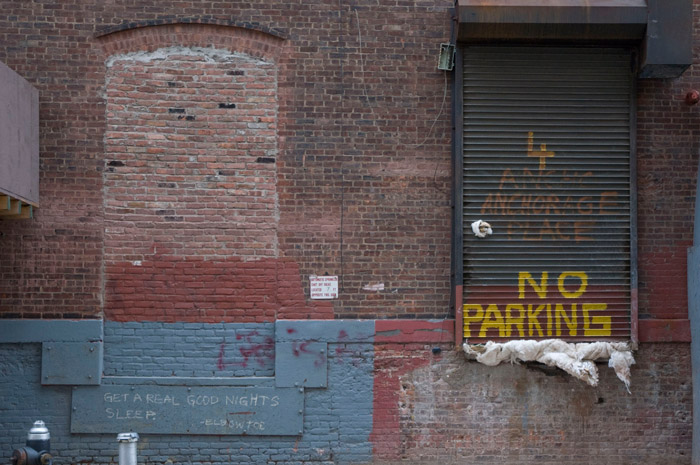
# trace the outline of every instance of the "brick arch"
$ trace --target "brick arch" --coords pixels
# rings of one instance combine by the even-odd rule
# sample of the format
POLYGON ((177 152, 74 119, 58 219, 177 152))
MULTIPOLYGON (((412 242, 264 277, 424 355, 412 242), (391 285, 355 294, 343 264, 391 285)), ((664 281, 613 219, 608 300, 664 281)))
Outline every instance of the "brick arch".
POLYGON ((243 53, 252 57, 279 63, 288 42, 281 36, 264 30, 247 28, 235 25, 179 23, 156 25, 136 23, 130 23, 131 28, 99 34, 97 38, 102 46, 106 56, 135 52, 150 52, 175 45, 186 47, 199 47, 223 49, 233 52, 243 53))

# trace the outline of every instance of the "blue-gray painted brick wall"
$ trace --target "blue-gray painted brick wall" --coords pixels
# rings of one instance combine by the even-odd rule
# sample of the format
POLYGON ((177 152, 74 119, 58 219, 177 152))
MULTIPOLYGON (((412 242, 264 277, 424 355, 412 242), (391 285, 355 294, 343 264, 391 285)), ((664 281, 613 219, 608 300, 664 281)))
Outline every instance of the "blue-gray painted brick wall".
MULTIPOLYGON (((304 434, 300 437, 142 435, 139 445, 139 463, 168 465, 205 463, 303 465, 357 464, 371 461, 372 447, 368 439, 372 429, 373 347, 370 343, 328 344, 328 389, 307 389, 305 395, 304 434)), ((117 461, 118 448, 115 434, 69 434, 71 386, 40 386, 41 344, 0 344, 0 412, 4 434, 0 436, 0 446, 9 456, 13 448, 24 445, 26 433, 34 420, 43 419, 51 431, 51 442, 56 465, 87 463, 94 465, 112 464, 117 461)), ((246 340, 245 334, 257 342, 272 333, 272 325, 225 325, 126 323, 108 322, 105 326, 105 370, 110 369, 110 376, 151 376, 149 369, 159 370, 151 350, 176 351, 159 345, 153 350, 139 336, 157 336, 170 341, 181 338, 195 337, 186 344, 188 351, 182 356, 186 366, 180 369, 189 376, 200 372, 210 377, 213 369, 218 369, 217 362, 209 360, 211 343, 219 338, 246 340), (209 342, 200 344, 196 339, 199 335, 209 342), (206 367, 196 368, 197 363, 207 363, 206 367), (141 357, 137 354, 139 350, 147 352, 141 357)), ((239 370, 249 375, 254 371, 239 370)), ((244 356, 232 359, 242 361, 244 356)))
POLYGON ((299 341, 336 342, 344 343, 363 342, 373 342, 375 334, 375 320, 280 320, 275 323, 276 340, 288 342, 299 341))
POLYGON ((104 372, 105 376, 184 377, 219 377, 274 376, 274 324, 223 324, 132 322, 121 323, 105 321, 104 330, 104 372))

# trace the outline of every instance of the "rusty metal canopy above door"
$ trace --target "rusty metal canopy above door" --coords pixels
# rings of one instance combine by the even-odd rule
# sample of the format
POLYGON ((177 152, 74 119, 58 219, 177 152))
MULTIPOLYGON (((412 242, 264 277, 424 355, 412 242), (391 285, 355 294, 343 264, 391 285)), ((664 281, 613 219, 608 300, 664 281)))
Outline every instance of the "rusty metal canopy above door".
POLYGON ((554 39, 577 40, 642 40, 647 24, 647 5, 645 0, 458 0, 457 4, 459 23, 458 40, 463 41, 478 39, 554 39))
POLYGON ((614 44, 631 44, 640 47, 639 78, 674 78, 680 76, 692 63, 692 28, 693 0, 457 0, 458 40, 464 43, 486 43, 493 42, 528 43, 597 44, 607 46, 614 44))

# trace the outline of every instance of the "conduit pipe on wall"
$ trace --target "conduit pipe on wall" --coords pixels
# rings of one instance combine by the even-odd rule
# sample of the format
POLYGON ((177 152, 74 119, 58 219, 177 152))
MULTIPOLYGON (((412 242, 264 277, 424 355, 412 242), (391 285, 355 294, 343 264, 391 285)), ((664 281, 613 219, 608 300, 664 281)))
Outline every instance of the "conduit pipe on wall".
MULTIPOLYGON (((688 309, 691 332, 691 359, 693 394, 693 413, 692 448, 692 465, 700 465, 700 416, 697 412, 700 412, 700 204, 698 200, 700 196, 700 164, 699 162, 696 184, 696 190, 693 232, 693 246, 687 250, 688 309)), ((690 91, 686 97, 688 103, 688 95, 695 91, 690 91)))

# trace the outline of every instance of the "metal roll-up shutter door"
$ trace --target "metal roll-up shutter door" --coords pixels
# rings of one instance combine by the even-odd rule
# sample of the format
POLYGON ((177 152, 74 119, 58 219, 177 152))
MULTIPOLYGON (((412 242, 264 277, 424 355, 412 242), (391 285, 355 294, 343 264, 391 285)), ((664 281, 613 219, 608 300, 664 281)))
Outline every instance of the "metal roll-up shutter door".
POLYGON ((575 340, 629 339, 632 335, 631 212, 633 204, 630 173, 631 133, 631 52, 619 49, 496 47, 466 47, 463 51, 463 101, 464 335, 469 341, 556 338, 575 340), (493 234, 481 239, 472 232, 471 223, 480 219, 491 225, 493 234))

